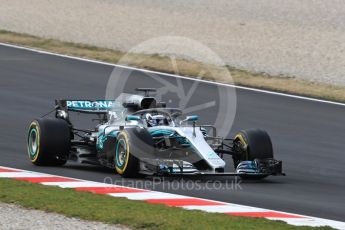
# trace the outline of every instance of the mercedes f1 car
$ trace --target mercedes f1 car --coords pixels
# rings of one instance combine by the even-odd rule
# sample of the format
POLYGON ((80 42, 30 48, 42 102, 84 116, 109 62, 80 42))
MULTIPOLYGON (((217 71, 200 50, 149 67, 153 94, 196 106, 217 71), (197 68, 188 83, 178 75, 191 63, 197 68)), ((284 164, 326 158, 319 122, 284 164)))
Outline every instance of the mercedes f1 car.
POLYGON ((199 175, 239 176, 243 178, 259 179, 272 175, 282 175, 282 162, 274 159, 272 145, 269 135, 264 130, 256 129, 240 131, 232 140, 217 136, 216 127, 209 125, 198 125, 198 115, 184 116, 180 109, 166 107, 165 103, 157 101, 155 97, 149 95, 155 89, 139 88, 143 95, 122 94, 115 100, 100 100, 96 101, 82 100, 56 100, 54 110, 55 114, 54 118, 41 117, 31 122, 28 132, 27 143, 28 155, 33 164, 42 166, 49 165, 61 166, 68 161, 98 165, 114 169, 123 177, 136 177, 142 175, 166 176, 199 175), (94 129, 84 129, 75 127, 72 123, 70 117, 71 112, 97 115, 99 124, 94 129), (223 156, 227 154, 232 156, 235 172, 225 172, 225 162, 223 156))

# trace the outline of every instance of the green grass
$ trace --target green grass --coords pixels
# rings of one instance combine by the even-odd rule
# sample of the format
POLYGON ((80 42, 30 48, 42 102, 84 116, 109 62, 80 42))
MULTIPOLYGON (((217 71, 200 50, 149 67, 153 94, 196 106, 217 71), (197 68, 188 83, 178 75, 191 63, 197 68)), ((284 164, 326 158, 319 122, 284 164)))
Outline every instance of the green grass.
MULTIPOLYGON (((289 93, 334 101, 345 102, 345 87, 318 83, 299 79, 293 76, 274 76, 264 73, 257 73, 239 69, 228 66, 216 66, 191 60, 179 59, 175 59, 179 70, 178 74, 190 77, 197 77, 201 72, 205 73, 200 78, 207 80, 233 84, 280 92, 289 93), (228 79, 226 72, 231 72, 232 79, 228 79)), ((0 42, 35 48, 52 52, 108 62, 110 63, 121 64, 141 68, 157 71, 176 74, 169 57, 154 54, 150 55, 146 54, 127 53, 117 50, 108 49, 84 44, 74 43, 61 41, 54 39, 50 39, 33 36, 26 34, 16 33, 3 30, 0 30, 0 42)))
MULTIPOLYGON (((65 189, 47 186, 9 179, 0 179, 0 202, 13 203, 23 206, 27 208, 43 210, 49 212, 56 212, 71 217, 75 217, 87 220, 99 221, 112 224, 120 224, 139 229, 237 229, 274 230, 285 229, 316 229, 309 227, 299 227, 288 225, 282 222, 266 220, 266 219, 255 218, 235 217, 224 214, 215 214, 198 211, 189 211, 178 208, 150 204, 140 201, 133 201, 122 198, 114 198, 104 195, 98 195, 87 192, 77 192, 71 189, 65 189)), ((327 227, 317 228, 318 229, 332 229, 327 227)))

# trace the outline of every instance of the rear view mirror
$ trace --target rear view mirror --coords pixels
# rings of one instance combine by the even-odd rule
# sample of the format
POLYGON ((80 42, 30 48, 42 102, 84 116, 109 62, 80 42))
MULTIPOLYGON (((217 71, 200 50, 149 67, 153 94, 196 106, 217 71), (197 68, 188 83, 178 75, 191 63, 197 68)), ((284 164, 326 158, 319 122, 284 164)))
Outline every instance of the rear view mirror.
POLYGON ((184 120, 180 121, 180 125, 181 124, 184 122, 193 121, 194 126, 195 124, 195 122, 200 118, 196 115, 190 115, 192 116, 187 116, 184 120))
POLYGON ((187 116, 185 120, 188 121, 196 121, 200 118, 196 115, 190 115, 192 116, 187 116))

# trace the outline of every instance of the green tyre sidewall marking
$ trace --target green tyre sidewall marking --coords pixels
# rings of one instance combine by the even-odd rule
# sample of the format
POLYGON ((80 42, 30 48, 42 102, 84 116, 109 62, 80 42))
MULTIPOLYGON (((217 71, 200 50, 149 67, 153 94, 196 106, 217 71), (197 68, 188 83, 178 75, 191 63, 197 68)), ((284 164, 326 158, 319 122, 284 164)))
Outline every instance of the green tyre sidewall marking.
POLYGON ((30 126, 28 134, 29 134, 28 137, 27 144, 28 154, 31 161, 33 162, 37 161, 38 156, 39 152, 40 142, 39 144, 40 139, 39 134, 39 130, 38 126, 34 121, 30 126), (32 141, 32 135, 35 135, 35 139, 36 145, 35 150, 32 141))

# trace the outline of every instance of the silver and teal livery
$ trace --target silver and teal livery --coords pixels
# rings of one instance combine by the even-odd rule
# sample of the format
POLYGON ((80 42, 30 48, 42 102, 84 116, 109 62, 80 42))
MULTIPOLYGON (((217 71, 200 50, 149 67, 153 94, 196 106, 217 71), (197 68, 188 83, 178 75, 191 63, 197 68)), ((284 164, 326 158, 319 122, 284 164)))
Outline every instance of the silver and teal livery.
POLYGON ((258 129, 245 130, 238 133, 234 138, 228 139, 216 135, 216 127, 199 124, 199 117, 195 115, 186 115, 178 108, 166 108, 164 103, 149 95, 155 89, 145 88, 136 89, 145 95, 122 94, 115 100, 56 100, 56 111, 54 119, 42 118, 38 119, 31 123, 28 133, 28 152, 30 160, 36 165, 63 164, 68 160, 91 164, 100 165, 114 169, 123 177, 135 177, 139 175, 160 175, 164 176, 203 175, 238 176, 245 178, 259 179, 270 175, 282 175, 282 162, 273 159, 273 151, 271 141, 268 135, 265 131, 258 129), (93 130, 75 128, 70 112, 91 114, 98 117, 99 124, 93 130), (226 163, 223 155, 231 155, 234 168, 234 172, 225 172, 226 163))

